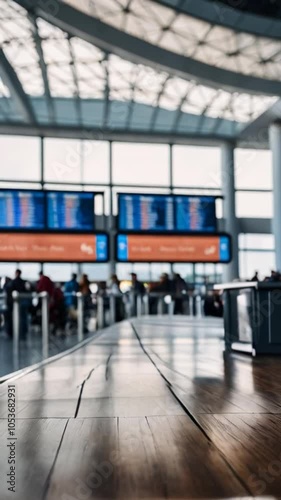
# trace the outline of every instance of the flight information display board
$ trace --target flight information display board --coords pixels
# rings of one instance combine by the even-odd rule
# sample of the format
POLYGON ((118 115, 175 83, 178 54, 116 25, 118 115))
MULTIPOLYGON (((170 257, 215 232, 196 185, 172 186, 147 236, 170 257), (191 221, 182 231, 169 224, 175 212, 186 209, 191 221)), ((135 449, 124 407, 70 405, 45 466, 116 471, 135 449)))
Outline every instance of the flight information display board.
POLYGON ((149 195, 131 195, 123 194, 119 196, 119 230, 146 231, 151 230, 156 231, 172 231, 174 228, 174 216, 173 199, 171 196, 149 195))
POLYGON ((120 231, 129 231, 140 232, 144 231, 165 232, 206 232, 213 233, 217 231, 216 207, 216 197, 208 196, 184 196, 136 194, 119 194, 118 202, 119 208, 118 227, 120 231))
POLYGON ((155 262, 188 263, 229 263, 231 260, 231 240, 229 236, 225 234, 221 235, 164 235, 138 234, 118 234, 116 245, 116 257, 119 262, 155 262))
POLYGON ((45 196, 43 192, 37 191, 4 190, 0 192, 0 229, 20 229, 41 230, 45 228, 45 196))
POLYGON ((0 261, 5 262, 61 262, 98 263, 107 262, 109 257, 109 244, 108 237, 105 233, 95 234, 60 234, 52 233, 48 234, 32 233, 16 233, 8 232, 6 233, 0 233, 0 261))
POLYGON ((94 193, 62 192, 56 192, 47 192, 47 225, 48 229, 53 230, 90 231, 94 229, 94 193))
POLYGON ((175 231, 192 232, 214 232, 217 230, 216 209, 215 197, 199 197, 191 196, 193 197, 183 196, 175 196, 174 200, 175 202, 175 231))

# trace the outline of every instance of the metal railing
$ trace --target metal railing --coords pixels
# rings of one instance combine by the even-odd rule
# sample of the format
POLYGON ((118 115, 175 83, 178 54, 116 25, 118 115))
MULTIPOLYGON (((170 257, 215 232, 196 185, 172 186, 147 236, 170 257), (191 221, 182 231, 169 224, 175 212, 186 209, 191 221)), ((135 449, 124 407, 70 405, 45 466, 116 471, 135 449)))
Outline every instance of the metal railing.
MULTIPOLYGON (((180 296, 175 296, 165 293, 158 293, 152 292, 141 295, 134 292, 127 292, 129 293, 117 295, 109 293, 91 295, 90 316, 95 318, 96 324, 95 329, 103 329, 104 327, 114 325, 120 318, 120 312, 118 308, 122 309, 122 314, 125 320, 134 317, 148 316, 151 314, 172 316, 175 312, 176 301, 182 301, 182 310, 181 314, 188 316, 199 317, 203 317, 203 303, 201 295, 191 295, 187 294, 180 296)), ((14 291, 12 294, 12 318, 13 340, 13 348, 14 354, 18 355, 19 351, 19 345, 23 318, 23 314, 28 315, 27 307, 23 308, 23 301, 28 301, 32 302, 34 299, 39 303, 42 340, 42 354, 43 358, 48 357, 49 353, 50 321, 50 301, 47 292, 37 293, 21 293, 14 291)), ((75 321, 77 329, 77 341, 82 342, 84 338, 85 323, 89 313, 85 304, 84 297, 81 292, 76 293, 66 293, 63 297, 73 296, 77 313, 77 320, 75 321)), ((0 314, 7 312, 7 298, 5 294, 0 294, 0 314)))

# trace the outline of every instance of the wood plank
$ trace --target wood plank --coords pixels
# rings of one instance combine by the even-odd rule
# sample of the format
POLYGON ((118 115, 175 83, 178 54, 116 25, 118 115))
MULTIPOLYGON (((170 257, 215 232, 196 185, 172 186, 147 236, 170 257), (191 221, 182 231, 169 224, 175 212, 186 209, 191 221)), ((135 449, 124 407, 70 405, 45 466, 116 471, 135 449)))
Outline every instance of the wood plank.
POLYGON ((148 422, 153 435, 158 454, 158 458, 163 479, 166 478, 167 492, 167 498, 215 498, 237 496, 244 496, 247 492, 214 447, 210 443, 203 434, 187 416, 180 416, 178 417, 164 417, 148 418, 148 422))
POLYGON ((222 452, 228 462, 242 479, 249 489, 253 496, 264 495, 275 495, 280 498, 281 486, 281 439, 280 434, 281 420, 281 416, 273 415, 243 415, 202 415, 198 416, 199 421, 205 429, 212 441, 222 452))
POLYGON ((74 418, 77 405, 77 399, 65 400, 48 400, 41 399, 37 400, 32 400, 27 403, 23 408, 19 410, 18 414, 18 418, 24 419, 37 418, 35 419, 58 418, 66 418, 64 419, 74 418))
POLYGON ((118 436, 117 419, 76 419, 69 422, 58 458, 52 475, 48 492, 46 496, 45 500, 74 500, 82 498, 96 499, 101 498, 106 498, 110 499, 117 498, 116 493, 117 484, 120 479, 117 470, 112 462, 118 449, 118 436))
POLYGON ((16 426, 16 434, 17 438, 16 447, 16 492, 8 491, 6 476, 9 467, 7 463, 9 455, 7 444, 7 420, 0 421, 0 471, 1 475, 0 488, 0 496, 1 500, 38 500, 42 498, 43 489, 55 459, 56 455, 67 421, 63 420, 18 420, 16 426))
POLYGON ((78 416, 80 418, 111 417, 139 417, 163 415, 185 415, 184 411, 174 398, 168 393, 166 397, 146 397, 132 398, 96 398, 90 399, 82 398, 78 416))
POLYGON ((244 496, 246 492, 214 448, 210 446, 207 440, 203 435, 187 417, 159 417, 153 418, 119 419, 119 426, 116 419, 103 419, 73 420, 69 423, 53 474, 46 500, 56 500, 60 498, 67 500, 79 498, 83 491, 86 498, 131 499, 162 499, 166 498, 181 499, 240 496, 244 496), (76 453, 71 453, 74 448, 76 453))

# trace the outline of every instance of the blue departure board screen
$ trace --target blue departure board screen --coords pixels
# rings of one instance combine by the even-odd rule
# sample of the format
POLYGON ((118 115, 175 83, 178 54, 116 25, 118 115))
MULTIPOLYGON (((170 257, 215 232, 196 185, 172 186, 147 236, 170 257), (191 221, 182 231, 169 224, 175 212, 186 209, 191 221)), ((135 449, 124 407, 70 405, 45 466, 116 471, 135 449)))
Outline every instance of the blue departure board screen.
POLYGON ((0 229, 20 229, 41 230, 45 228, 45 194, 39 191, 25 191, 23 190, 15 191, 4 190, 0 192, 0 229))
POLYGON ((188 196, 125 194, 119 194, 119 219, 118 228, 122 231, 126 231, 185 232, 206 232, 213 233, 217 231, 216 207, 216 198, 207 196, 188 196))
POLYGON ((89 231, 94 230, 94 193, 62 192, 56 192, 47 192, 47 225, 48 229, 52 230, 89 231))
POLYGON ((146 231, 168 231, 174 229, 174 219, 173 198, 169 196, 145 195, 124 195, 119 195, 119 230, 146 231))
POLYGON ((175 196, 175 217, 176 225, 175 229, 178 231, 191 232, 208 232, 212 233, 217 230, 216 211, 215 197, 199 197, 175 196))

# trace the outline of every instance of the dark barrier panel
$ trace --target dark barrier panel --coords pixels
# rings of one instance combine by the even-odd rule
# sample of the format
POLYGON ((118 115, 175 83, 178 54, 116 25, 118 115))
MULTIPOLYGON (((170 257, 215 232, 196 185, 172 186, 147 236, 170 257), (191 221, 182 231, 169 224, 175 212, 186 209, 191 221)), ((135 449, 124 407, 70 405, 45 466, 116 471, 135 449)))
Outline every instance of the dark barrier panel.
POLYGON ((214 290, 223 290, 224 294, 224 315, 225 337, 225 345, 227 351, 240 351, 249 353, 253 355, 260 354, 281 354, 281 332, 280 328, 281 320, 281 283, 257 283, 233 283, 222 285, 216 285, 214 290))

